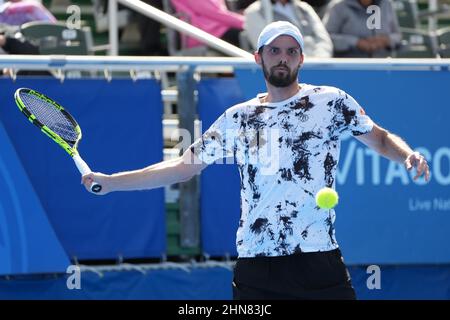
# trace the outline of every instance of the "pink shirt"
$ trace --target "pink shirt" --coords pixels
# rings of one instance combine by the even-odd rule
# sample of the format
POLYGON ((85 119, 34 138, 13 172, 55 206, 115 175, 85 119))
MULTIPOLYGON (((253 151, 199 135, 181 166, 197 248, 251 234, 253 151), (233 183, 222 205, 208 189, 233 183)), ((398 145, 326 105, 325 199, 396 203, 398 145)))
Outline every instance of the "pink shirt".
POLYGON ((40 3, 36 1, 32 0, 23 0, 25 1, 13 2, 7 2, 0 6, 0 22, 11 25, 15 25, 19 26, 27 22, 36 21, 57 22, 56 18, 40 3))
MULTIPOLYGON (((177 13, 182 13, 186 15, 190 24, 203 30, 219 38, 231 28, 239 29, 243 30, 244 19, 243 15, 238 14, 228 10, 224 0, 170 0, 177 13)), ((189 48, 197 46, 202 44, 198 40, 188 37, 186 46, 189 48)), ((184 21, 184 16, 180 18, 184 21)))

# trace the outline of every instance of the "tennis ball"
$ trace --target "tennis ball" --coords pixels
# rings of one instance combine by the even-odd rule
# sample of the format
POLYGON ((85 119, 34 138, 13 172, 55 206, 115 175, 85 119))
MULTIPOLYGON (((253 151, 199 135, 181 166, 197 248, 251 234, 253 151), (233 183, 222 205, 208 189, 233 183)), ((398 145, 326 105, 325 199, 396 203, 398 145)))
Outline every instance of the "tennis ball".
POLYGON ((337 193, 334 189, 326 187, 319 190, 319 191, 316 195, 316 205, 322 209, 330 209, 334 207, 338 202, 339 197, 337 193))

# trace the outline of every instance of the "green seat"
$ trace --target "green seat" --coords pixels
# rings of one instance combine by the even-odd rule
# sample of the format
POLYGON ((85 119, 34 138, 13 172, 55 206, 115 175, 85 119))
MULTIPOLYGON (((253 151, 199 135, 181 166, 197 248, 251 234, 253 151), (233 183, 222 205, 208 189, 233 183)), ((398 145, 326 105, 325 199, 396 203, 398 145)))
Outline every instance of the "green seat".
POLYGON ((393 2, 393 6, 398 18, 399 26, 403 28, 417 29, 420 28, 419 12, 416 0, 396 0, 393 2))
POLYGON ((450 58, 450 27, 446 27, 436 31, 438 41, 439 43, 439 55, 443 58, 450 58))
POLYGON ((439 54, 441 58, 450 58, 450 47, 447 47, 439 50, 439 54))
POLYGON ((450 26, 448 27, 442 28, 437 30, 437 36, 439 40, 439 43, 450 44, 450 26))
POLYGON ((425 31, 415 29, 401 28, 402 38, 402 44, 401 48, 397 51, 396 58, 433 58, 437 57, 438 51, 437 39, 435 35, 425 31))
POLYGON ((41 54, 52 54, 75 55, 89 55, 94 53, 94 49, 91 31, 89 27, 83 27, 79 29, 68 29, 65 23, 50 23, 37 21, 23 24, 21 27, 21 32, 25 38, 35 43, 39 46, 41 54))

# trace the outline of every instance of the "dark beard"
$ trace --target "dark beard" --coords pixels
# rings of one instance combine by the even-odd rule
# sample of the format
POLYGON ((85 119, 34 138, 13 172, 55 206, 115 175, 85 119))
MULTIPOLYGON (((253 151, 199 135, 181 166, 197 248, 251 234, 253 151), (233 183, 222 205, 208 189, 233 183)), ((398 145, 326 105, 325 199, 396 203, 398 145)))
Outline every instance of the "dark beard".
POLYGON ((276 77, 275 72, 269 72, 266 67, 263 60, 262 59, 262 64, 264 76, 267 81, 272 85, 276 87, 287 87, 291 85, 293 83, 297 81, 298 77, 298 73, 300 66, 299 64, 296 69, 292 72, 289 71, 291 70, 287 66, 280 63, 280 64, 272 68, 283 66, 287 68, 288 72, 285 76, 277 76, 276 77))

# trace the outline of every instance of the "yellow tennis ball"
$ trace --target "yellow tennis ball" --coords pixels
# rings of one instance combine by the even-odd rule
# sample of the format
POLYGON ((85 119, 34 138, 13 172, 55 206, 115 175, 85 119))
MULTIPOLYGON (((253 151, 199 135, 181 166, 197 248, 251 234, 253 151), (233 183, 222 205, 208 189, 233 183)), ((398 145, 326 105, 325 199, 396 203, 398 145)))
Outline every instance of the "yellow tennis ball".
POLYGON ((316 195, 316 205, 322 209, 330 209, 334 207, 338 202, 339 197, 337 193, 334 189, 326 187, 319 190, 319 191, 316 195))

